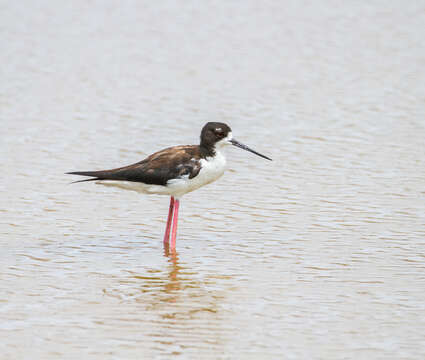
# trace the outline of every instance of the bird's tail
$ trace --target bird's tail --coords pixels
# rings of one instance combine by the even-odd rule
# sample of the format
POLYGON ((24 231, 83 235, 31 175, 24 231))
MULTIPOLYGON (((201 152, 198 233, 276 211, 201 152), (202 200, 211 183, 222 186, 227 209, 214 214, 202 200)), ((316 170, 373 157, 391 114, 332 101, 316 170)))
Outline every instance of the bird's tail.
POLYGON ((76 183, 83 182, 100 180, 105 179, 105 171, 79 171, 75 172, 67 172, 66 174, 76 175, 92 177, 89 179, 78 180, 71 183, 71 184, 76 183))

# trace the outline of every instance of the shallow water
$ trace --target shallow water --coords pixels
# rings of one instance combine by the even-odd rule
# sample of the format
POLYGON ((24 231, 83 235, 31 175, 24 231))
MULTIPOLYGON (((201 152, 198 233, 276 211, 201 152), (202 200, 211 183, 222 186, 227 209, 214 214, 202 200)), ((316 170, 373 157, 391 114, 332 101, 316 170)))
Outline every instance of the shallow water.
POLYGON ((70 2, 24 1, 0 5, 0 103, 2 176, 0 180, 0 353, 2 359, 110 358, 193 359, 423 359, 425 355, 425 156, 425 50, 424 35, 425 7, 421 2, 243 1, 206 3, 81 1, 70 2), (132 163, 165 146, 196 143, 203 123, 222 120, 232 127, 235 138, 274 159, 272 163, 236 148, 228 149, 229 169, 221 180, 182 198, 176 254, 164 253, 162 239, 168 208, 167 197, 140 195, 87 183, 70 185, 66 171, 109 168, 132 163))

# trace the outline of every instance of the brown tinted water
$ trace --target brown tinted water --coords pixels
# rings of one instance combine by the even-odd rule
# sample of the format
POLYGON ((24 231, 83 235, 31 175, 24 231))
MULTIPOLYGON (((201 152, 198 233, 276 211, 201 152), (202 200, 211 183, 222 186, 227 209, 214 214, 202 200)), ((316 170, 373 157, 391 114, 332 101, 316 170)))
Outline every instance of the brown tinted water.
POLYGON ((204 2, 20 1, 0 4, 0 150, 2 173, 0 180, 0 351, 2 359, 171 359, 423 359, 425 355, 425 156, 425 46, 424 39, 425 5, 421 2, 261 1, 204 2), (224 121, 233 128, 234 137, 274 159, 272 163, 238 149, 228 149, 229 169, 221 180, 182 198, 176 254, 164 254, 162 239, 168 208, 168 197, 140 195, 89 184, 71 184, 65 171, 110 168, 138 161, 150 153, 170 145, 197 143, 201 127, 208 121, 224 121))

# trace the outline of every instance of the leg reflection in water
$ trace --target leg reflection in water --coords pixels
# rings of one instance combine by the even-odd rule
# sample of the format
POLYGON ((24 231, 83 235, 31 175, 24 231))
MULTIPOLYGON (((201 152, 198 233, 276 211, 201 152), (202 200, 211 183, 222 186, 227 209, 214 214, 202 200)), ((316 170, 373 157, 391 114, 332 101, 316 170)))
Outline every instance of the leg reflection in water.
POLYGON ((169 244, 164 242, 164 256, 167 257, 170 264, 170 270, 168 276, 169 280, 165 287, 165 292, 169 293, 178 290, 180 290, 181 286, 180 282, 178 278, 179 272, 181 268, 179 265, 178 253, 177 253, 175 248, 170 247, 169 244))

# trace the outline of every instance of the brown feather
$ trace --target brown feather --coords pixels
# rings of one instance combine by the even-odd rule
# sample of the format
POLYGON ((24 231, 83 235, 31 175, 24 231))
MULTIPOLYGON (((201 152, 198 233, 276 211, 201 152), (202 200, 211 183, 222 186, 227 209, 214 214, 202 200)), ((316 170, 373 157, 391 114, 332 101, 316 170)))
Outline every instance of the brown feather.
POLYGON ((199 161, 203 157, 201 148, 196 145, 182 145, 168 148, 157 152, 151 155, 145 159, 137 163, 122 167, 109 170, 93 171, 83 171, 71 172, 67 174, 79 175, 93 177, 93 179, 88 179, 84 181, 99 180, 116 180, 140 182, 147 184, 166 185, 168 180, 181 177, 187 175, 191 178, 195 177, 199 172, 201 167, 199 161))

